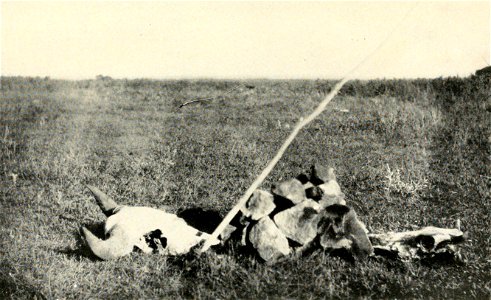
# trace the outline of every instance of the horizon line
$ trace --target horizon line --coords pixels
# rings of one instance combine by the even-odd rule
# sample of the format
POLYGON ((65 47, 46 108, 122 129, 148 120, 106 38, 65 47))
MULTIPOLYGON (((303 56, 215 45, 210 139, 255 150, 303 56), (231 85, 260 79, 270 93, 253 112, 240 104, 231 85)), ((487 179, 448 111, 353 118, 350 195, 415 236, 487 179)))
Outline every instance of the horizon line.
MULTIPOLYGON (((254 77, 225 77, 203 76, 198 76, 194 77, 192 76, 186 77, 182 76, 170 77, 144 77, 115 77, 110 75, 98 74, 91 77, 64 77, 45 75, 20 75, 0 74, 1 78, 13 77, 22 78, 37 78, 41 79, 46 78, 50 80, 79 81, 94 80, 98 80, 97 77, 101 76, 111 80, 144 80, 161 81, 184 80, 197 81, 201 80, 218 81, 226 81, 231 80, 236 81, 259 80, 269 80, 273 81, 288 80, 327 80, 338 81, 343 79, 344 77, 266 77, 262 76, 254 77)), ((466 75, 443 75, 431 77, 369 77, 351 78, 350 80, 370 81, 371 80, 415 80, 426 79, 449 78, 467 78, 475 75, 475 71, 466 75)), ((477 70, 483 69, 481 68, 477 70)))

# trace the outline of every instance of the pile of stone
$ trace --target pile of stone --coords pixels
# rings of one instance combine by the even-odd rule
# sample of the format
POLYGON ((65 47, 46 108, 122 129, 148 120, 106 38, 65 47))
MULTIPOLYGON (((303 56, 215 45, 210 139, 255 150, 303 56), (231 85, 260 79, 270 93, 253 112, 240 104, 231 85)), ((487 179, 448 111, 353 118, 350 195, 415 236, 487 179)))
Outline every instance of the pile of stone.
MULTIPOLYGON (((346 205, 345 197, 336 179, 333 168, 316 165, 311 168, 310 176, 303 174, 295 178, 281 182, 273 186, 270 192, 257 189, 242 209, 240 214, 233 223, 240 231, 241 244, 254 250, 265 262, 275 262, 280 258, 295 253, 304 253, 309 250, 320 247, 327 251, 342 250, 351 253, 356 257, 363 258, 373 253, 373 248, 364 225, 358 218, 354 210, 346 205)), ((228 233, 233 230, 230 226, 228 233)))
POLYGON ((372 255, 381 255, 401 259, 430 258, 443 254, 447 257, 459 257, 457 245, 464 241, 464 235, 460 228, 454 229, 427 227, 415 231, 369 234, 365 226, 358 218, 354 210, 346 205, 345 196, 342 192, 332 168, 316 165, 311 168, 309 175, 302 174, 295 178, 281 182, 273 186, 270 191, 256 190, 232 223, 222 235, 222 241, 229 241, 231 236, 240 237, 240 244, 254 252, 267 263, 273 263, 284 257, 308 253, 317 249, 322 249, 327 252, 334 252, 362 259, 372 255))

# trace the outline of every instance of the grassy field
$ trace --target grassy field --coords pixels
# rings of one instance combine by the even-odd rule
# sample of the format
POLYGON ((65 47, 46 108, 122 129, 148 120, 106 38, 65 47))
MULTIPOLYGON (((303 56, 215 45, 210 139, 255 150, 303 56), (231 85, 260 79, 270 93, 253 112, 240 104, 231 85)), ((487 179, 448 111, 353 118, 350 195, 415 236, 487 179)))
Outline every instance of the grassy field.
POLYGON ((491 199, 490 195, 491 91, 489 79, 475 77, 420 80, 355 81, 348 84, 329 106, 327 111, 300 134, 263 185, 266 190, 275 182, 303 173, 315 162, 334 166, 347 200, 372 232, 407 230, 428 225, 453 227, 458 218, 469 237, 461 249, 462 260, 449 262, 402 262, 379 258, 354 263, 319 252, 305 258, 283 262, 272 267, 260 263, 233 247, 222 253, 209 252, 200 257, 168 257, 135 253, 116 261, 98 261, 88 253, 80 238, 79 229, 82 224, 100 223, 105 219, 83 184, 95 185, 124 205, 169 206, 171 211, 195 207, 218 210, 224 216, 276 152, 298 119, 310 112, 335 83, 330 81, 278 81, 260 80, 238 81, 187 80, 181 81, 113 80, 106 78, 74 82, 35 78, 5 78, 1 79, 0 121, 0 298, 380 298, 491 298, 491 199), (178 108, 181 103, 199 97, 222 96, 223 98, 178 108), (227 95, 227 90, 238 85, 242 87, 227 95), (244 84, 256 86, 249 90, 244 84))

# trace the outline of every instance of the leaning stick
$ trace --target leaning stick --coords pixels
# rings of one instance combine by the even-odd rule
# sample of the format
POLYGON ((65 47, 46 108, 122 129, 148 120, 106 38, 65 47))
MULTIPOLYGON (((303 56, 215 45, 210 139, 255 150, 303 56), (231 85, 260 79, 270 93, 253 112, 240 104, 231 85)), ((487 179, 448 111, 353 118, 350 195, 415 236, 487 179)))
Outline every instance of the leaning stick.
MULTIPOLYGON (((226 97, 224 95, 220 95, 220 96, 204 98, 200 98, 188 101, 180 105, 179 108, 181 108, 185 106, 193 103, 197 103, 197 102, 213 100, 226 97)), ((231 93, 231 92, 239 88, 239 85, 228 90, 223 94, 227 95, 231 93)))
MULTIPOLYGON (((189 101, 186 102, 180 105, 179 108, 181 108, 187 105, 198 102, 204 101, 213 100, 219 97, 208 97, 210 98, 202 98, 189 101)), ((222 96, 218 96, 220 97, 222 96)))
POLYGON ((336 84, 334 88, 318 106, 310 115, 305 118, 301 118, 293 130, 283 144, 273 159, 272 159, 267 166, 246 191, 239 201, 229 212, 211 235, 206 239, 200 252, 204 252, 208 250, 214 240, 216 240, 218 237, 239 211, 244 206, 246 202, 269 174, 281 158, 288 147, 296 137, 300 130, 315 119, 319 115, 320 115, 329 103, 336 95, 342 87, 350 78, 346 77, 336 84))

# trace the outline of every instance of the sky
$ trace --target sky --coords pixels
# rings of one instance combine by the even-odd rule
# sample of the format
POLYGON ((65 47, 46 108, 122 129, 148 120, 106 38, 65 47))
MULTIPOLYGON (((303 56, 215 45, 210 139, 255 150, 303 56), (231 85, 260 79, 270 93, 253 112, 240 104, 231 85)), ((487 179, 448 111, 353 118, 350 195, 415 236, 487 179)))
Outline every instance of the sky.
POLYGON ((490 64, 490 2, 451 1, 423 2, 408 1, 358 2, 348 1, 236 2, 173 2, 157 1, 147 2, 67 1, 55 2, 39 1, 33 2, 1 1, 1 74, 8 76, 49 76, 53 78, 76 79, 92 78, 100 74, 117 78, 152 78, 156 79, 179 78, 341 78, 362 62, 351 76, 357 78, 431 78, 443 76, 466 76, 490 64))

